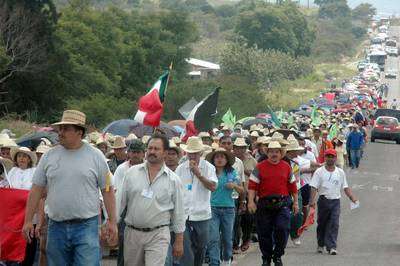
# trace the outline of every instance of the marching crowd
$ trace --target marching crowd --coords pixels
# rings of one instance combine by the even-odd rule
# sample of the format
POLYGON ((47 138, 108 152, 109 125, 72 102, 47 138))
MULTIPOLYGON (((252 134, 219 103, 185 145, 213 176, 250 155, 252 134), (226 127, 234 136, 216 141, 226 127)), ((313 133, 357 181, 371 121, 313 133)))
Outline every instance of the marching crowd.
POLYGON ((1 171, 0 187, 30 190, 22 232, 28 242, 23 262, 3 261, 2 265, 101 265, 101 246, 118 247, 118 265, 208 265, 231 265, 234 254, 248 251, 251 241, 258 242, 264 265, 283 265, 282 260, 289 237, 295 246, 301 245, 301 237, 311 212, 317 209, 317 249, 319 253, 337 254, 341 190, 354 204, 358 202, 348 185, 344 168, 359 168, 367 140, 366 119, 361 113, 362 107, 355 105, 350 111, 336 114, 328 113, 316 126, 308 116, 294 115, 295 121, 290 124, 284 118, 279 128, 272 123, 254 124, 245 129, 240 122, 232 128, 222 124, 209 132, 202 132, 183 141, 178 137, 168 138, 161 131, 138 139, 133 133, 126 137, 86 132, 85 114, 75 110, 65 110, 61 121, 52 125, 58 133, 59 143, 53 147, 45 138, 34 152, 25 147, 18 147, 8 135, 0 135, 1 171), (335 126, 335 135, 330 134, 335 126))

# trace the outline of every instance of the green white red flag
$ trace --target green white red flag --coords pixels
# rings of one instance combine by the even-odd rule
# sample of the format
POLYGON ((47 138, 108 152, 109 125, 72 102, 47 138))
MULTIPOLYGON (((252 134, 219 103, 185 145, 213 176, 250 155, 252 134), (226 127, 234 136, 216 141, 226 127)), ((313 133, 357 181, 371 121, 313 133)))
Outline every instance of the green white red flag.
POLYGON ((168 84, 170 71, 166 71, 157 81, 152 87, 147 94, 143 96, 139 99, 138 106, 138 110, 134 118, 134 120, 145 125, 156 127, 160 125, 161 118, 163 111, 163 104, 168 84))

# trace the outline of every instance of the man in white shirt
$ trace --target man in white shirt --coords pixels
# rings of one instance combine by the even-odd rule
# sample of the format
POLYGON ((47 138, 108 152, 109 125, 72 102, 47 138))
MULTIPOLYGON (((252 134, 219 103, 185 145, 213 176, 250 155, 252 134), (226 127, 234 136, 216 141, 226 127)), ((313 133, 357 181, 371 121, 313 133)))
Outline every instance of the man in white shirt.
POLYGON ((183 163, 179 165, 175 172, 180 178, 184 187, 184 202, 186 219, 186 229, 184 235, 184 254, 180 261, 179 265, 186 266, 201 266, 204 259, 205 247, 208 241, 209 224, 211 217, 211 207, 210 202, 211 196, 211 192, 215 191, 218 182, 215 167, 207 161, 201 158, 204 147, 202 141, 199 137, 190 137, 185 145, 180 146, 187 154, 187 159, 183 163))
MULTIPOLYGON (((117 213, 119 213, 120 203, 121 197, 122 185, 124 180, 124 176, 131 166, 141 164, 143 163, 145 155, 145 146, 142 141, 138 139, 133 139, 135 140, 130 141, 127 151, 128 160, 118 166, 114 174, 114 181, 116 192, 116 205, 117 213)), ((124 240, 125 222, 124 221, 126 213, 126 210, 123 210, 120 220, 118 224, 118 236, 119 234, 118 243, 118 251, 117 266, 124 266, 124 254, 123 250, 124 240)))
POLYGON ((326 247, 327 251, 332 255, 336 255, 337 240, 339 225, 340 207, 341 189, 343 188, 345 193, 352 202, 356 204, 357 200, 348 186, 345 173, 342 169, 335 166, 336 160, 336 151, 333 149, 329 149, 324 152, 325 160, 325 165, 316 170, 310 184, 312 189, 311 194, 311 202, 310 206, 315 208, 317 191, 319 194, 318 204, 317 234, 318 246, 317 253, 323 253, 323 248, 326 247))

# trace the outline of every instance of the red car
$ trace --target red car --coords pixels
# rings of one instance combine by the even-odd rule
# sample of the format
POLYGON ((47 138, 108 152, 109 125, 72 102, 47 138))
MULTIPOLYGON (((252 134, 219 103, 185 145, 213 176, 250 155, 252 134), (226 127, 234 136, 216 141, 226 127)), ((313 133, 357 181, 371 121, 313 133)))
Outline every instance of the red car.
POLYGON ((375 142, 375 139, 380 139, 396 141, 397 144, 400 144, 400 126, 397 118, 386 116, 381 116, 377 118, 377 119, 371 132, 371 142, 375 142))

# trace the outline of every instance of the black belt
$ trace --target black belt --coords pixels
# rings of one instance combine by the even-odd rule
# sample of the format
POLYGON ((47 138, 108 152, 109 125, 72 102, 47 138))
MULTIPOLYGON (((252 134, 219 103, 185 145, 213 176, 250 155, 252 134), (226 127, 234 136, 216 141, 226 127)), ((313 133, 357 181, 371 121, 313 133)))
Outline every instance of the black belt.
POLYGON ((57 221, 51 220, 57 223, 75 224, 83 223, 89 220, 94 218, 94 217, 98 217, 96 216, 90 218, 82 219, 74 219, 61 221, 57 221))
POLYGON ((145 232, 150 232, 163 227, 170 226, 170 224, 166 224, 164 225, 160 225, 153 228, 139 228, 135 227, 132 225, 126 225, 129 227, 135 230, 145 232))

